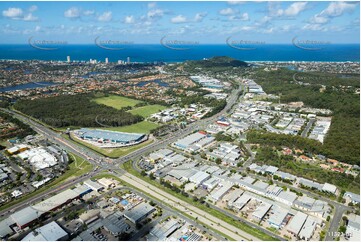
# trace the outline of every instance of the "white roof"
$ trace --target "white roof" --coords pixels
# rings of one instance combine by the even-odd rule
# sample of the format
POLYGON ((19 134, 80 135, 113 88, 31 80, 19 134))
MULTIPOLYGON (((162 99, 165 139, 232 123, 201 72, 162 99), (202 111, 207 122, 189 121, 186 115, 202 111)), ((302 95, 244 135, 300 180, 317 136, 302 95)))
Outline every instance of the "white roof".
POLYGON ((214 200, 218 200, 222 197, 223 197, 225 193, 226 193, 231 189, 233 185, 229 183, 225 183, 221 188, 213 192, 212 192, 211 196, 214 200))
POLYGON ((14 222, 18 224, 16 225, 22 226, 31 222, 38 218, 40 215, 44 213, 45 212, 40 212, 35 209, 32 207, 25 207, 27 208, 22 209, 17 212, 16 212, 9 216, 14 220, 14 222))
POLYGON ((314 231, 317 224, 317 221, 313 218, 310 216, 309 215, 301 230, 299 233, 299 235, 301 238, 310 239, 312 236, 314 231))
POLYGON ((238 209, 242 209, 244 205, 245 206, 252 198, 252 196, 250 194, 246 193, 244 193, 244 194, 233 202, 233 206, 238 209))
POLYGON ((96 191, 104 188, 103 185, 102 185, 99 183, 93 181, 89 179, 85 181, 84 180, 84 184, 90 188, 96 191))
POLYGON ((196 132, 181 139, 175 142, 175 144, 184 147, 186 147, 200 140, 205 137, 206 137, 205 135, 198 132, 196 132))
POLYGON ((207 173, 202 171, 199 171, 191 177, 189 179, 190 181, 195 183, 198 184, 202 183, 202 182, 210 177, 211 176, 207 173))
POLYGON ((278 168, 274 166, 268 166, 266 169, 266 171, 273 174, 274 173, 278 170, 278 168))
POLYGON ((289 224, 288 223, 287 230, 288 230, 297 235, 301 229, 308 216, 304 213, 298 211, 295 216, 294 216, 289 224))
POLYGON ((269 217, 268 222, 273 224, 277 226, 281 226, 281 225, 283 221, 287 215, 288 214, 288 210, 282 208, 277 206, 271 212, 269 217))
POLYGON ((270 209, 272 206, 273 205, 266 202, 262 202, 256 209, 252 214, 252 216, 256 217, 257 218, 262 219, 265 215, 270 209))
POLYGON ((292 203, 296 200, 297 196, 295 193, 287 191, 281 191, 281 193, 277 196, 281 199, 288 201, 288 202, 292 203))
POLYGON ((322 190, 335 194, 333 193, 336 193, 337 187, 331 184, 327 183, 325 183, 322 188, 322 190))
POLYGON ((53 222, 52 222, 34 230, 38 233, 36 233, 32 232, 22 239, 22 241, 56 241, 63 238, 63 237, 67 236, 67 232, 62 229, 54 220, 53 222))
POLYGON ((1 221, 0 222, 0 238, 2 238, 13 233, 12 229, 10 227, 14 222, 12 218, 10 217, 9 217, 1 221))
POLYGON ((211 178, 207 180, 204 182, 203 181, 203 185, 211 187, 213 187, 219 183, 221 181, 216 177, 211 177, 211 178))

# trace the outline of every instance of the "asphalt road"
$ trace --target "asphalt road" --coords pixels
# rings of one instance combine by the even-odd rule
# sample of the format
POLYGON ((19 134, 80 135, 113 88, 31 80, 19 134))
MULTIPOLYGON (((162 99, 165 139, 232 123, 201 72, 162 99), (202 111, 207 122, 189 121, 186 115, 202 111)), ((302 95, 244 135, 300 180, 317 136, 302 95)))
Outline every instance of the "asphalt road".
POLYGON ((301 134, 302 137, 306 137, 309 131, 313 124, 316 120, 314 119, 310 119, 310 120, 305 128, 301 134))

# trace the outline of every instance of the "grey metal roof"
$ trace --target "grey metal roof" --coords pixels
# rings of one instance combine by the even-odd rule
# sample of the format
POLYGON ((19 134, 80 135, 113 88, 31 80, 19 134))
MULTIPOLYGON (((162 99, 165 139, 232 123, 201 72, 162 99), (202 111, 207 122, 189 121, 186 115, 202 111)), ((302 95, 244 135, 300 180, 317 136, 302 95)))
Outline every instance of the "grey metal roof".
POLYGON ((112 131, 96 129, 81 128, 78 132, 82 137, 89 137, 97 139, 106 139, 123 142, 128 142, 141 139, 144 135, 145 134, 135 133, 129 133, 112 131))

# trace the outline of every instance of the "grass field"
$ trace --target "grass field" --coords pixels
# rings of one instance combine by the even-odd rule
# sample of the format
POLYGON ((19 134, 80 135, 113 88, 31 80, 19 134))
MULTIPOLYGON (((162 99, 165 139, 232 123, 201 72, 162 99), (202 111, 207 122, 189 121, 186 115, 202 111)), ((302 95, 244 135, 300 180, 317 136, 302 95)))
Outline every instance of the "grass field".
POLYGON ((119 110, 124 107, 130 106, 132 107, 139 103, 143 102, 141 101, 125 97, 115 95, 111 95, 107 97, 102 97, 94 99, 92 100, 99 104, 101 104, 112 107, 119 110))
POLYGON ((99 128, 102 129, 114 131, 124 132, 133 133, 144 133, 149 134, 151 130, 156 128, 160 126, 159 125, 151 122, 145 121, 141 121, 143 122, 136 123, 136 124, 119 127, 99 128))
POLYGON ((69 156, 74 157, 75 161, 70 164, 69 165, 69 170, 67 170, 64 174, 37 190, 31 193, 27 194, 23 196, 18 199, 8 203, 0 207, 0 211, 19 203, 28 199, 38 194, 61 184, 67 180, 71 178, 75 178, 80 176, 91 171, 93 169, 93 165, 91 164, 87 161, 69 152, 69 156))
MULTIPOLYGON (((119 148, 100 148, 94 145, 87 143, 72 136, 73 140, 73 142, 76 142, 93 150, 107 157, 114 158, 118 158, 118 157, 126 155, 138 149, 148 145, 152 143, 153 141, 154 140, 149 140, 137 145, 127 147, 119 148)), ((70 138, 66 135, 64 135, 62 136, 68 139, 70 138)))
POLYGON ((145 118, 149 117, 152 114, 159 112, 159 110, 163 110, 167 108, 167 107, 160 105, 154 104, 156 105, 149 105, 141 107, 135 108, 129 111, 131 113, 135 115, 139 115, 145 118))

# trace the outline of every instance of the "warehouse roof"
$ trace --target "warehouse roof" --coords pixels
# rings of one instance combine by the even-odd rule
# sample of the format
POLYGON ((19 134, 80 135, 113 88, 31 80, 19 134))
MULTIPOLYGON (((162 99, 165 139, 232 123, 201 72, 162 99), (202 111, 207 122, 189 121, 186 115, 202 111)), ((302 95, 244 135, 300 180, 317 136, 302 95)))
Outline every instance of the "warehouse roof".
POLYGON ((248 192, 245 192, 245 193, 233 202, 233 206, 238 209, 242 209, 249 201, 250 200, 253 198, 248 192))
POLYGON ((3 238, 7 236, 7 235, 11 235, 13 232, 13 231, 10 227, 10 225, 14 224, 13 218, 9 217, 1 221, 0 222, 0 238, 3 238))
POLYGON ((231 189, 233 185, 229 183, 223 183, 223 186, 219 189, 215 191, 212 192, 211 196, 214 200, 218 200, 224 196, 225 194, 226 193, 231 189))
POLYGON ((278 196, 279 198, 287 201, 291 203, 292 203, 296 200, 297 196, 295 193, 287 191, 281 191, 279 195, 278 196))
POLYGON ((187 147, 192 144, 200 140, 205 137, 207 136, 198 132, 196 132, 181 139, 175 142, 176 145, 183 147, 187 147))
POLYGON ((32 232, 22 239, 22 241, 56 241, 61 239, 67 236, 67 232, 62 229, 55 221, 52 222, 34 230, 37 232, 32 232))
POLYGON ((266 202, 262 202, 256 209, 252 214, 252 216, 253 216, 259 219, 262 219, 271 208, 272 206, 273 205, 266 202))
POLYGON ((177 179, 181 179, 183 178, 188 179, 193 176, 193 175, 197 173, 197 171, 192 169, 172 169, 172 170, 168 172, 168 176, 169 175, 177 179))
POLYGON ((287 215, 288 214, 288 210, 282 208, 277 206, 272 210, 270 215, 268 221, 270 224, 273 224, 277 226, 281 226, 281 225, 283 221, 287 215))
POLYGON ((142 138, 145 134, 137 133, 129 133, 112 131, 96 129, 80 128, 82 129, 78 130, 79 135, 84 136, 90 137, 98 139, 104 139, 115 140, 124 142, 128 142, 142 138))
POLYGON ((211 176, 207 173, 202 171, 199 171, 191 177, 189 179, 190 181, 195 183, 198 184, 202 183, 202 182, 210 177, 211 176))
POLYGON ((288 223, 287 230, 289 231, 297 235, 299 235, 298 234, 306 220, 308 216, 304 213, 298 211, 295 216, 294 216, 289 224, 288 223))
POLYGON ((71 189, 68 189, 64 191, 41 202, 33 206, 33 208, 39 211, 46 212, 50 211, 59 206, 79 196, 79 194, 71 189))
POLYGON ((150 235, 154 236, 156 238, 152 238, 152 240, 156 240, 163 241, 171 234, 177 229, 181 226, 180 225, 178 222, 178 221, 172 219, 168 221, 163 223, 158 224, 150 231, 150 235))
POLYGON ((17 225, 21 227, 35 220, 41 215, 44 213, 37 210, 32 207, 27 207, 23 209, 22 209, 17 212, 16 212, 11 215, 10 216, 17 225))
POLYGON ((126 223, 124 218, 120 212, 115 212, 115 213, 110 215, 103 220, 102 222, 105 228, 109 231, 114 235, 118 235, 127 231, 130 227, 127 223, 126 223))
POLYGON ((143 218, 145 216, 149 214, 156 209, 152 206, 146 203, 140 203, 140 204, 125 212, 124 211, 124 216, 130 220, 131 220, 134 222, 136 222, 143 218))
POLYGON ((322 190, 335 194, 337 190, 337 187, 334 185, 327 183, 325 183, 322 188, 322 190))
POLYGON ((308 217, 302 228, 299 233, 299 236, 302 238, 306 238, 304 239, 309 240, 312 236, 314 231, 317 224, 317 221, 313 218, 309 216, 308 217))

